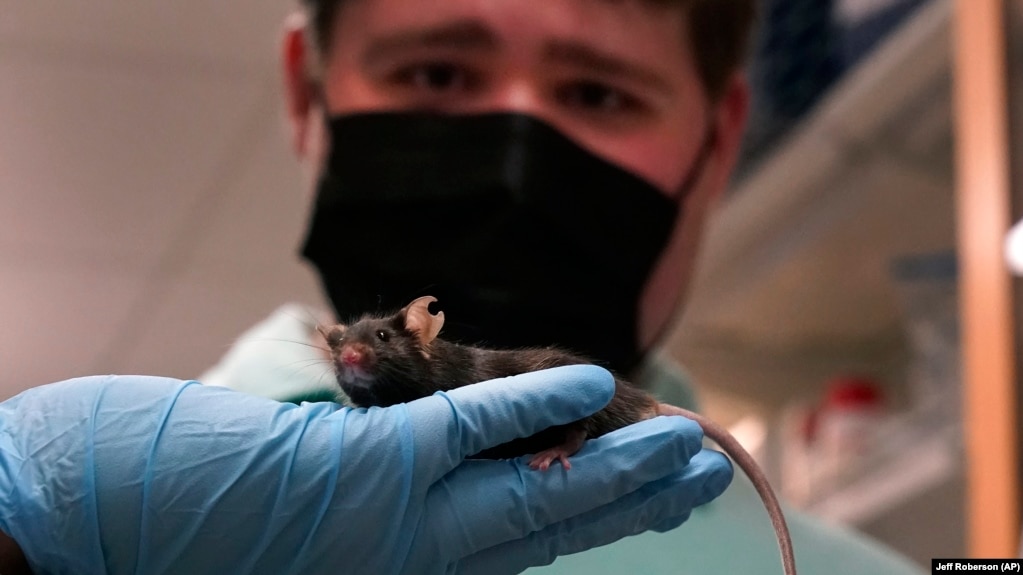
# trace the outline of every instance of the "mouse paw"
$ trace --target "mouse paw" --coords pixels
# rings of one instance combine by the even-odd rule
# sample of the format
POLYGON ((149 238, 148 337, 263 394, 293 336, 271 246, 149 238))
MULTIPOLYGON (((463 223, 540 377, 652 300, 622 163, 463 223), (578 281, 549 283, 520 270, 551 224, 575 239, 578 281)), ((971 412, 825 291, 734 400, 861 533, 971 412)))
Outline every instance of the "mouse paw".
POLYGON ((546 471, 554 460, 559 460, 566 470, 571 469, 571 465, 568 459, 569 451, 560 447, 556 447, 545 450, 534 455, 529 462, 529 465, 532 469, 546 471))

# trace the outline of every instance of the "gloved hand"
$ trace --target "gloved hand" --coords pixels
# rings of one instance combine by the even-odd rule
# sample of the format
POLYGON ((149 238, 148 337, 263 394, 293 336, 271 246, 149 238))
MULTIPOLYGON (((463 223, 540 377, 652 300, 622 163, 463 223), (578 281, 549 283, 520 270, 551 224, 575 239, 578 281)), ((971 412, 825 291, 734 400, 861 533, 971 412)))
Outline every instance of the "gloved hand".
POLYGON ((609 402, 614 384, 607 371, 593 366, 572 366, 482 383, 392 407, 351 410, 332 403, 288 404, 213 386, 154 377, 90 377, 34 388, 0 404, 0 528, 19 543, 36 573, 244 574, 389 573, 511 573, 651 528, 666 529, 682 524, 693 508, 719 495, 732 479, 732 465, 719 453, 700 449, 702 433, 696 424, 681 417, 655 418, 588 442, 572 459, 572 469, 530 470, 526 458, 502 461, 464 460, 465 456, 519 436, 584 417, 609 402))

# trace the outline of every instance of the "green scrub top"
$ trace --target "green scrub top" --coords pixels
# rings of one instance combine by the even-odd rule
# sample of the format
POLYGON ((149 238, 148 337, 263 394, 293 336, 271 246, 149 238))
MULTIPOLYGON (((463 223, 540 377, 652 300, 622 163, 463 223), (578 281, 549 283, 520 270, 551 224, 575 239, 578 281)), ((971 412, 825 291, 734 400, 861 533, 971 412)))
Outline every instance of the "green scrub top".
MULTIPOLYGON (((527 570, 530 575, 594 575, 632 573, 675 575, 685 574, 720 575, 782 573, 777 542, 761 500, 744 474, 737 469, 732 483, 722 496, 696 509, 682 526, 666 533, 649 532, 581 553, 559 557, 552 565, 527 570)), ((198 379, 208 385, 218 385, 282 401, 338 401, 341 397, 330 365, 317 348, 307 345, 312 339, 315 321, 330 322, 325 316, 295 303, 279 307, 272 315, 243 334, 221 360, 198 379)), ((830 524, 786 507, 786 511, 800 575, 925 575, 924 569, 895 552, 852 530, 830 524)), ((640 371, 635 382, 665 402, 695 410, 696 400, 681 368, 655 356, 640 371)))

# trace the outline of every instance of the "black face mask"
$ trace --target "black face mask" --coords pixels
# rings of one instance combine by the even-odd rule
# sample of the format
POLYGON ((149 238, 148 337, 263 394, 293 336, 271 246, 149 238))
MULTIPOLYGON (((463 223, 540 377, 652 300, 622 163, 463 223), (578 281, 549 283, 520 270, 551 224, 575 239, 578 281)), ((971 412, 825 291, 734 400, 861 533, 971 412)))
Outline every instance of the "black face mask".
MULTIPOLYGON (((540 120, 513 113, 459 116, 418 113, 365 113, 330 120, 331 150, 322 179, 302 255, 315 265, 340 320, 349 322, 365 313, 391 313, 423 294, 435 296, 447 319, 441 338, 451 341, 501 348, 554 345, 587 356, 596 362, 626 374, 642 357, 637 335, 639 296, 671 233, 680 205, 649 183, 593 155, 540 120)), ((706 145, 678 197, 684 197, 710 147, 706 145)))

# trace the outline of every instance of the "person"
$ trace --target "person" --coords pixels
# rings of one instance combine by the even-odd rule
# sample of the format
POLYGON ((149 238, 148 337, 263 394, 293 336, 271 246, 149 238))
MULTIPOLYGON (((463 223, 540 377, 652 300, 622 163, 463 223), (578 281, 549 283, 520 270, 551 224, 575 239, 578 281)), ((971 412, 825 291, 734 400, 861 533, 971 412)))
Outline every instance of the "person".
MULTIPOLYGON (((698 408, 684 371, 657 353, 657 345, 685 299, 706 217, 730 181, 750 105, 744 62, 756 17, 755 0, 522 0, 498 3, 489 0, 304 0, 285 25, 281 50, 289 138, 315 195, 301 254, 316 269, 334 312, 325 318, 303 307, 285 306, 247 332, 201 381, 294 403, 340 398, 315 327, 316 322, 351 321, 365 313, 393 312, 419 296, 434 295, 448 318, 441 338, 500 347, 559 345, 593 358, 669 403, 698 408)), ((536 573, 764 573, 781 567, 769 521, 748 480, 739 475, 722 497, 696 509, 685 525, 663 533, 646 532, 584 553, 563 555, 536 573)), ((800 573, 838 575, 923 573, 920 567, 874 541, 788 509, 800 573)))
MULTIPOLYGON (((514 439, 586 417, 606 405, 615 393, 610 371, 594 365, 575 365, 479 383, 386 408, 352 409, 333 402, 284 402, 221 386, 149 376, 94 376, 41 385, 0 403, 0 572, 8 575, 24 573, 385 573, 512 573, 647 530, 668 531, 685 522, 693 509, 719 496, 733 479, 732 465, 722 454, 702 447, 700 426, 682 417, 657 418, 617 430, 591 441, 573 456, 571 473, 531 470, 527 459, 487 460, 469 456, 514 439)), ((529 132, 554 147, 570 144, 543 125, 513 117, 495 119, 508 130, 529 132)), ((361 124, 386 150, 400 135, 387 131, 387 117, 361 124)), ((390 38, 369 54, 377 65, 400 50, 409 38, 390 38)), ((336 87, 330 82, 307 92, 331 99, 336 87)), ((304 66, 297 37, 293 35, 291 64, 304 66)), ((478 30, 457 26, 455 37, 479 40, 478 30)), ((596 167, 587 155, 577 155, 585 172, 596 167)), ((559 224, 568 233, 574 224, 570 217, 559 224)), ((342 121, 345 133, 359 128, 342 121)), ((571 58, 588 57, 569 48, 571 58)), ((580 276, 581 281, 613 280, 580 276)), ((418 222, 399 223, 413 230, 418 222)))

